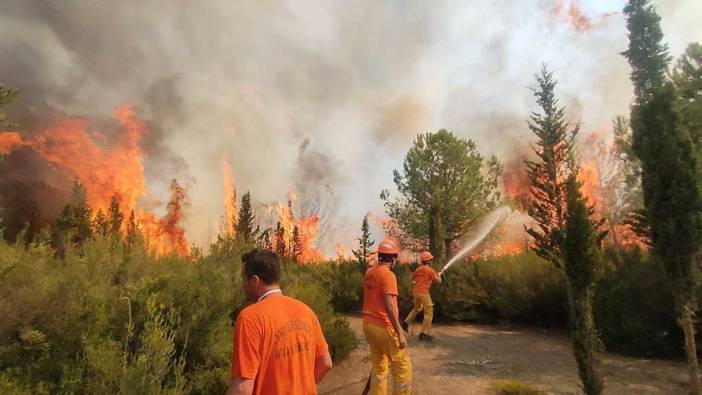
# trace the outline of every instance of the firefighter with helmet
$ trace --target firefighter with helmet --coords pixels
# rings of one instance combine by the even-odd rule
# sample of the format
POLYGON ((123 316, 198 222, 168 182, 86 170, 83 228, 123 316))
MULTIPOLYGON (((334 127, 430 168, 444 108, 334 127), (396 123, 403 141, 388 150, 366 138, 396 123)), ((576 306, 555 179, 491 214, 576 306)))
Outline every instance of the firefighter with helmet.
POLYGON ((406 318, 401 324, 404 330, 409 332, 409 327, 419 313, 423 310, 423 322, 419 340, 430 342, 433 338, 430 333, 433 316, 433 304, 430 294, 431 285, 434 281, 441 283, 441 277, 443 270, 437 273, 431 266, 434 257, 429 251, 425 251, 420 254, 421 265, 414 271, 412 276, 414 285, 414 289, 413 293, 414 299, 414 307, 406 318))

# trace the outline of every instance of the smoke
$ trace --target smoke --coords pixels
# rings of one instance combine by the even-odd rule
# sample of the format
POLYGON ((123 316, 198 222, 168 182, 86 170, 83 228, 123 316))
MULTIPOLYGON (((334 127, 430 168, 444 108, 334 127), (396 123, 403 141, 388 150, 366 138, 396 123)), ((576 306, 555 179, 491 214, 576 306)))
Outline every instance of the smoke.
MULTIPOLYGON (((570 19, 554 18, 555 1, 385 1, 302 1, 269 0, 245 2, 214 0, 205 2, 173 1, 106 2, 5 0, 0 20, 0 79, 23 92, 8 114, 27 138, 65 115, 89 118, 91 127, 105 133, 105 144, 110 144, 120 126, 110 115, 118 106, 131 104, 149 129, 143 140, 146 156, 144 167, 150 199, 168 202, 170 181, 174 178, 187 189, 190 204, 183 213, 187 238, 204 245, 223 208, 220 163, 222 156, 231 164, 238 191, 250 190, 256 202, 284 201, 291 186, 299 190, 301 197, 324 209, 328 224, 326 234, 350 246, 364 213, 370 210, 382 212, 378 191, 392 186, 392 170, 400 167, 402 158, 416 133, 446 128, 475 141, 485 154, 496 154, 504 160, 531 138, 525 122, 535 105, 529 89, 542 62, 548 62, 561 82, 557 92, 573 121, 582 120, 585 130, 608 128, 613 116, 627 113, 631 95, 626 62, 619 54, 626 46, 625 24, 619 12, 624 1, 591 4, 573 1, 577 21, 589 20, 589 29, 574 29, 570 19)), ((660 2, 665 32, 675 55, 690 41, 702 39, 699 1, 660 2)), ((334 255, 336 240, 321 240, 327 254, 334 255)))

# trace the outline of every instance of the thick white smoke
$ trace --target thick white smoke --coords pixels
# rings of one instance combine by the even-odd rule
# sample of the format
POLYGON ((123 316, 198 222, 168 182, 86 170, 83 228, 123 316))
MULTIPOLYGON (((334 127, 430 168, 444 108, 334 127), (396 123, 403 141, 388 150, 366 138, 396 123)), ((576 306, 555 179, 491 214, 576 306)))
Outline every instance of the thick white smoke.
MULTIPOLYGON (((365 211, 383 212, 378 191, 392 186, 392 170, 399 167, 415 133, 445 128, 475 140, 483 153, 495 153, 506 159, 530 138, 525 122, 534 104, 529 88, 542 61, 550 65, 561 83, 557 92, 573 121, 581 119, 585 129, 607 129, 613 116, 627 113, 631 92, 626 61, 618 54, 627 46, 622 14, 603 15, 621 10, 625 1, 558 1, 577 6, 593 23, 590 31, 579 31, 553 11, 557 1, 351 1, 146 1, 116 2, 8 0, 0 10, 0 81, 22 90, 21 99, 13 105, 14 117, 27 133, 56 111, 87 117, 108 124, 111 111, 120 104, 133 104, 149 124, 147 182, 156 199, 167 200, 167 185, 174 176, 187 187, 190 200, 185 223, 189 239, 203 245, 222 208, 219 164, 222 155, 230 161, 238 191, 250 190, 256 201, 283 200, 292 183, 310 196, 323 200, 330 219, 323 246, 331 254, 337 240, 351 246, 365 211)), ((702 39, 702 3, 696 0, 658 1, 666 37, 675 56, 690 42, 702 39)))

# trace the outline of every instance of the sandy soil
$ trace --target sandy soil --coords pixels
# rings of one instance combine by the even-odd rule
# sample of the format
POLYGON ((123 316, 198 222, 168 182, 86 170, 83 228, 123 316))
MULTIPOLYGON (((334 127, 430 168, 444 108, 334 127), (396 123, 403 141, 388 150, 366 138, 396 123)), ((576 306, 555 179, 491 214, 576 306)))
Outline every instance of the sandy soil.
MULTIPOLYGON (((531 385, 552 394, 580 394, 576 367, 571 351, 569 340, 563 333, 544 331, 538 329, 500 326, 462 325, 435 325, 433 331, 435 338, 433 343, 418 342, 416 334, 409 337, 409 346, 414 375, 412 394, 493 394, 488 385, 492 379, 514 379, 531 385)), ((684 362, 633 358, 608 353, 605 357, 606 394, 685 394, 686 371, 684 362)), ((360 338, 360 345, 350 356, 335 366, 319 387, 320 394, 360 394, 369 372, 368 347, 363 338, 361 318, 348 317, 351 326, 360 338)), ((415 325, 412 330, 418 335, 420 325, 415 325)))

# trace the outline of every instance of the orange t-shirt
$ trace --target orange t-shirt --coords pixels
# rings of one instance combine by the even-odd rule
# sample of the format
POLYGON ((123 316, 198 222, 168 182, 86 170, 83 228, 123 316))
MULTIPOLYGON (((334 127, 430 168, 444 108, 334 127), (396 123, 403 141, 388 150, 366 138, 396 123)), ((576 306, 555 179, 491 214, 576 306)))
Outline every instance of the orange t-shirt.
POLYGON ((412 276, 415 283, 414 286, 414 294, 420 295, 429 293, 431 288, 432 282, 438 278, 438 274, 432 267, 428 265, 422 265, 414 271, 412 276))
MULTIPOLYGON (((398 294, 396 277, 387 264, 378 264, 366 270, 364 286, 363 320, 374 325, 393 328, 392 324, 388 317, 385 305, 384 295, 388 294, 397 296, 398 294)), ((396 308, 396 297, 395 299, 395 310, 396 308)))
POLYGON ((319 321, 313 311, 305 304, 293 298, 281 295, 272 294, 260 301, 242 310, 237 319, 234 334, 234 344, 232 356, 232 378, 255 379, 253 394, 317 394, 314 374, 315 359, 324 355, 328 349, 319 321))

